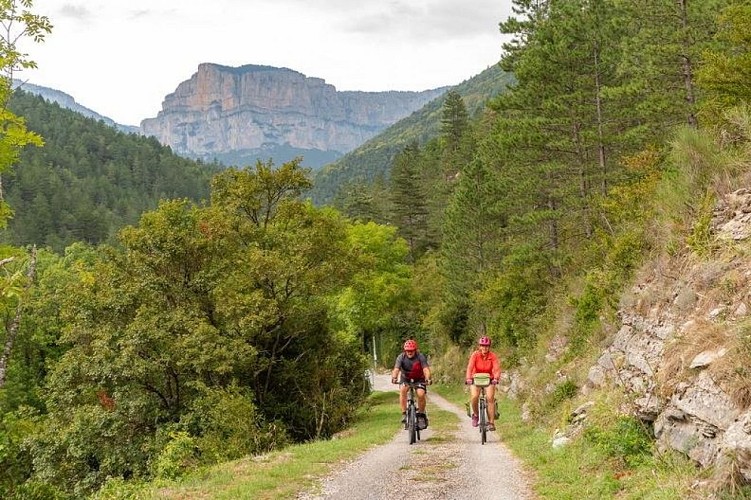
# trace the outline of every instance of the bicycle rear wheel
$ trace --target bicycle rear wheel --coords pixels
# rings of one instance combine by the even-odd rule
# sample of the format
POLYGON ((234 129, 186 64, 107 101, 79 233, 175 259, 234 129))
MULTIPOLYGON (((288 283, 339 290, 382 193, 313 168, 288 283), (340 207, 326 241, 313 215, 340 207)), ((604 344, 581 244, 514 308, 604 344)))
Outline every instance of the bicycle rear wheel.
POLYGON ((487 440, 487 408, 485 399, 481 399, 479 405, 479 426, 481 437, 481 444, 485 444, 487 440))

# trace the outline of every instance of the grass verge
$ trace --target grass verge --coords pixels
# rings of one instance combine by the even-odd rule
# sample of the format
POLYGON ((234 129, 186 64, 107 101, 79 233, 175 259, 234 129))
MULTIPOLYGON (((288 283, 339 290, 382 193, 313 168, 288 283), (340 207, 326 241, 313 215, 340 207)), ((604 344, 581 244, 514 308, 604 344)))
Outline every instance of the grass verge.
MULTIPOLYGON (((623 444, 628 445, 629 434, 622 431, 614 407, 610 417, 591 417, 588 428, 594 430, 584 433, 564 447, 553 449, 552 444, 553 430, 545 426, 533 425, 522 421, 520 410, 514 401, 502 397, 499 401, 500 418, 496 420, 498 435, 511 450, 533 471, 535 478, 534 489, 541 498, 560 499, 681 499, 692 498, 692 487, 699 481, 706 478, 706 473, 700 473, 690 460, 676 453, 659 453, 651 448, 645 453, 634 454, 630 460, 624 460, 623 444)), ((462 386, 442 386, 433 388, 443 397, 458 405, 463 405, 467 398, 462 386)))
MULTIPOLYGON (((163 480, 147 483, 136 484, 114 481, 105 486, 95 498, 102 499, 240 499, 268 499, 295 498, 299 492, 313 490, 320 478, 328 474, 339 465, 360 455, 372 447, 391 441, 399 431, 398 394, 377 392, 370 397, 367 405, 362 410, 353 426, 332 439, 291 446, 279 451, 260 456, 250 457, 198 470, 174 481, 163 480)), ((456 426, 457 418, 454 414, 429 406, 430 426, 433 432, 433 439, 442 439, 456 426)), ((404 432, 404 447, 410 446, 404 432)))

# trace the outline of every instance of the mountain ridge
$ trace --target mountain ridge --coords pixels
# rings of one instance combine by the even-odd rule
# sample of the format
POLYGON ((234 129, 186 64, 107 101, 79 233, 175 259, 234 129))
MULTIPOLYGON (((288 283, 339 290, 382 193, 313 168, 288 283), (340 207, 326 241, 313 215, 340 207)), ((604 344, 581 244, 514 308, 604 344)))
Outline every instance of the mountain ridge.
MULTIPOLYGON (((321 78, 309 77, 292 69, 255 65, 232 67, 203 62, 190 78, 180 83, 174 91, 166 96, 157 117, 144 119, 140 124, 143 135, 152 136, 181 155, 206 160, 217 158, 228 153, 246 151, 247 164, 265 159, 270 148, 280 152, 285 148, 293 152, 290 157, 273 158, 279 164, 310 151, 323 154, 326 160, 345 154, 400 119, 417 110, 446 91, 447 86, 420 92, 402 91, 368 92, 358 91, 341 91, 321 78)), ((323 165, 303 159, 305 166, 316 168, 323 165)))
POLYGON ((126 133, 140 133, 140 128, 136 126, 121 124, 108 117, 104 116, 93 110, 78 103, 74 97, 60 90, 35 84, 25 81, 14 79, 12 85, 12 89, 20 89, 28 93, 41 96, 48 101, 57 104, 63 108, 77 112, 88 118, 92 118, 98 121, 102 121, 107 125, 126 133))
POLYGON ((336 160, 402 118, 416 111, 451 87, 447 86, 421 91, 390 90, 378 92, 354 90, 341 91, 321 78, 308 76, 291 68, 252 64, 234 67, 213 63, 201 63, 192 77, 178 84, 174 92, 166 95, 161 109, 156 117, 144 118, 138 126, 124 125, 78 103, 74 97, 60 90, 14 79, 14 86, 71 110, 125 132, 154 137, 183 157, 241 167, 271 158, 278 164, 303 156, 304 165, 315 170, 336 160))

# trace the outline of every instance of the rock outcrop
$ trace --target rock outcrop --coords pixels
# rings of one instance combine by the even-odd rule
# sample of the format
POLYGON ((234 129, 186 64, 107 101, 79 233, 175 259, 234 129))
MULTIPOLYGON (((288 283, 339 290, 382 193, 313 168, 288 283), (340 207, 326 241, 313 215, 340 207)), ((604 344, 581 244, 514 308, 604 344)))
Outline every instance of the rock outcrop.
MULTIPOLYGON (((610 345, 590 369, 585 391, 605 387, 611 383, 621 387, 632 396, 634 414, 653 425, 658 448, 679 450, 703 466, 729 464, 751 482, 751 370, 747 362, 751 353, 751 340, 749 336, 748 305, 751 300, 751 267, 743 252, 729 252, 727 261, 693 261, 685 259, 660 263, 624 297, 620 310, 621 326, 610 345)), ((726 196, 717 204, 712 222, 712 229, 717 241, 741 246, 751 233, 751 191, 740 190, 726 196)))
MULTIPOLYGON (((250 65, 235 68, 206 63, 199 65, 198 70, 189 80, 181 83, 173 93, 167 96, 157 117, 143 120, 141 124, 142 134, 154 137, 180 155, 208 159, 239 152, 249 155, 257 152, 262 159, 267 159, 267 152, 282 147, 299 153, 307 151, 328 152, 337 157, 355 148, 401 118, 407 116, 444 92, 446 88, 415 92, 341 92, 320 78, 311 78, 290 69, 250 65)), ((277 164, 288 159, 273 158, 277 164)))

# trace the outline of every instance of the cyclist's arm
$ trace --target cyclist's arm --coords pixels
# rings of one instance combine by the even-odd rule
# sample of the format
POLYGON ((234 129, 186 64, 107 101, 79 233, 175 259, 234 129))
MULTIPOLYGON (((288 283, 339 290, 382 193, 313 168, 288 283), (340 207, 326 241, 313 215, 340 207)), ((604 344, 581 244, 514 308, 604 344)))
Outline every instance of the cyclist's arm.
POLYGON ((475 359, 477 355, 477 352, 475 351, 470 356, 466 371, 465 379, 468 380, 473 378, 475 373, 476 373, 475 364, 475 359))
POLYGON ((396 359, 394 367, 392 371, 392 379, 397 379, 398 381, 401 372, 402 356, 402 354, 399 354, 396 359))
POLYGON ((431 369, 427 366, 423 368, 423 376, 425 380, 430 380, 431 378, 431 369))

